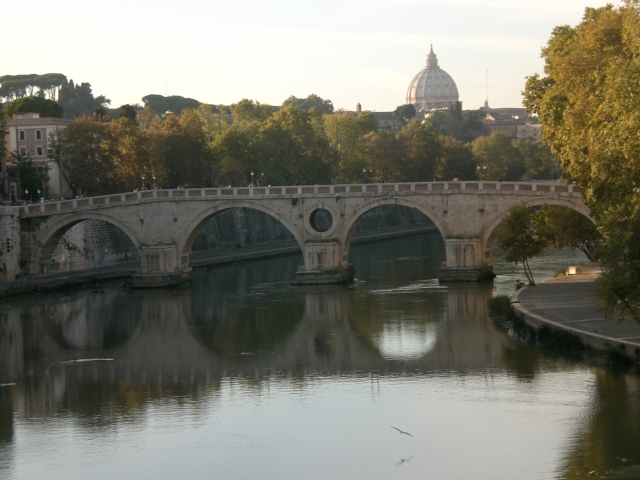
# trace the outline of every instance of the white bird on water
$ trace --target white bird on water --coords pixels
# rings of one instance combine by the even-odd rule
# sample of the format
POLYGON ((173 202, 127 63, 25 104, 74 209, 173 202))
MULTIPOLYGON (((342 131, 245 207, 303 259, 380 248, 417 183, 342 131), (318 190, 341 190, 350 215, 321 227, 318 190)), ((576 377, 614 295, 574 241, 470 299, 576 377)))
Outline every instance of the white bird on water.
POLYGON ((395 429, 396 430, 401 434, 403 434, 407 435, 411 437, 413 437, 413 435, 412 435, 407 432, 403 431, 396 427, 391 426, 391 428, 395 429))

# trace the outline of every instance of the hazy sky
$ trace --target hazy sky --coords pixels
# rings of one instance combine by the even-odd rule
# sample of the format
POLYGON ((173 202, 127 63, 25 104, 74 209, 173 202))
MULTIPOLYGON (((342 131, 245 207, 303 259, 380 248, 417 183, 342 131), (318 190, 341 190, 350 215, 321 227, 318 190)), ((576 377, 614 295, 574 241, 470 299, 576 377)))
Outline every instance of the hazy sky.
POLYGON ((95 94, 105 94, 115 107, 125 103, 141 103, 141 96, 152 93, 187 96, 212 104, 229 104, 245 98, 276 105, 291 95, 303 97, 313 93, 332 100, 336 108, 354 109, 358 101, 364 109, 384 111, 405 103, 406 90, 413 76, 423 68, 431 41, 441 67, 455 79, 464 108, 479 108, 486 98, 486 70, 489 69, 489 103, 493 107, 520 106, 525 76, 542 71, 540 52, 555 25, 580 23, 585 7, 606 5, 606 0, 280 0, 263 1, 249 0, 172 1, 162 0, 60 0, 56 2, 33 0, 29 2, 5 2, 3 6, 5 48, 0 58, 0 74, 62 73, 78 82, 91 82, 95 94))

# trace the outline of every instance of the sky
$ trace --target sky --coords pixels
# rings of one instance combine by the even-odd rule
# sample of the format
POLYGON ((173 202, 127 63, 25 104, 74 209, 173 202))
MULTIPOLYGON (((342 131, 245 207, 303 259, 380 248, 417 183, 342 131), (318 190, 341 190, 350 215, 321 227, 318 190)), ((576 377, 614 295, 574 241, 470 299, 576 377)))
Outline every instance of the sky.
POLYGON ((29 18, 25 21, 3 21, 5 44, 0 60, 0 74, 62 73, 76 82, 90 82, 95 95, 103 94, 112 101, 111 106, 140 103, 145 94, 180 95, 207 103, 228 105, 245 98, 279 106, 289 96, 305 97, 312 93, 331 100, 336 108, 353 110, 359 101, 364 110, 389 111, 405 103, 407 86, 424 66, 431 42, 441 67, 455 79, 464 109, 479 109, 487 97, 487 70, 489 104, 493 107, 521 107, 525 76, 544 72, 540 53, 555 26, 579 24, 585 8, 603 6, 607 0, 269 0, 184 0, 178 1, 156 0, 60 0, 56 2, 32 0, 28 3, 7 1, 3 7, 4 19, 29 18))

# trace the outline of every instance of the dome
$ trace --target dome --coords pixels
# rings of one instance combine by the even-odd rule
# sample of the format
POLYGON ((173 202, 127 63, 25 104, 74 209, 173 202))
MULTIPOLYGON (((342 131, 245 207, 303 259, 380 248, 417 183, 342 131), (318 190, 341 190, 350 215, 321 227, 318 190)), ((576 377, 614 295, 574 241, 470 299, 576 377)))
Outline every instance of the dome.
POLYGON ((437 58, 432 47, 427 57, 427 62, 426 67, 415 76, 411 82, 408 89, 405 103, 414 105, 417 111, 427 111, 434 109, 445 108, 458 101, 458 92, 457 87, 452 77, 438 66, 437 58))

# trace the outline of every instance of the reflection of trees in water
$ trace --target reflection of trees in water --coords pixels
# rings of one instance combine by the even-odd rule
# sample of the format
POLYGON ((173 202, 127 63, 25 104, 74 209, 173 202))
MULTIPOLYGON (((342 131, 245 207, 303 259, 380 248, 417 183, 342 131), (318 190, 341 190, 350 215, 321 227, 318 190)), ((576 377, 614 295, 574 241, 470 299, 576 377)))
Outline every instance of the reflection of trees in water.
POLYGON ((592 402, 579 425, 566 455, 564 464, 559 471, 563 478, 595 478, 589 472, 595 472, 603 478, 640 478, 640 413, 640 378, 636 375, 626 375, 598 368, 595 372, 595 382, 592 402), (632 459, 634 462, 624 462, 620 459, 632 459))

